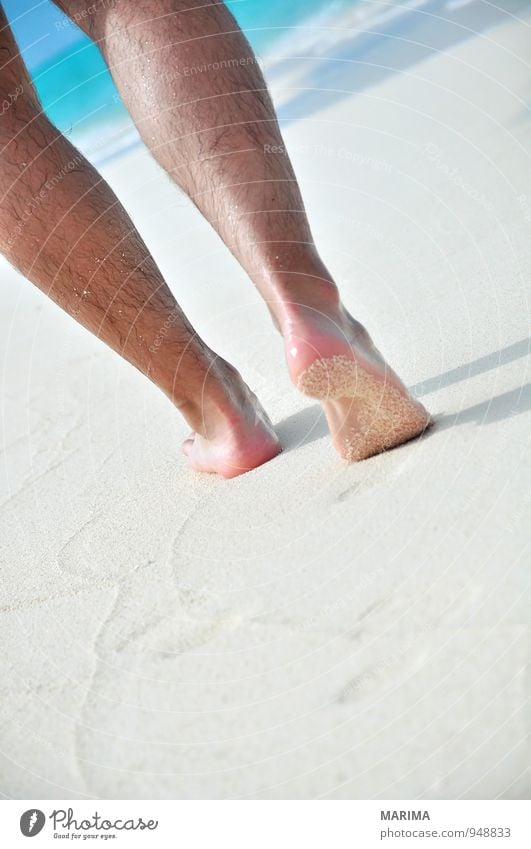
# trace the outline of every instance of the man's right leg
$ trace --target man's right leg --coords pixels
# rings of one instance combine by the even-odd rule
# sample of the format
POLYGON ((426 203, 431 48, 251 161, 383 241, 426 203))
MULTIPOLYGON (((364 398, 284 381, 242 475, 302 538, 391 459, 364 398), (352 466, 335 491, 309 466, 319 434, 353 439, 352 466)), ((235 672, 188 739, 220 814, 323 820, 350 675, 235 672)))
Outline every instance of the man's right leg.
POLYGON ((197 205, 250 276, 266 302, 283 339, 290 376, 300 391, 322 401, 336 449, 345 458, 356 461, 410 439, 423 431, 429 420, 427 412, 411 395, 374 346, 366 330, 343 307, 338 290, 315 247, 299 189, 260 68, 249 45, 227 7, 219 0, 105 0, 55 0, 100 46, 123 99, 153 155, 197 205))
POLYGON ((0 117, 0 251, 26 276, 72 316, 148 376, 169 397, 195 431, 195 438, 187 440, 183 447, 193 468, 232 477, 255 467, 275 456, 281 449, 270 423, 258 402, 234 368, 213 353, 191 327, 122 206, 100 175, 43 115, 6 20, 0 6, 0 102, 11 104, 0 117))

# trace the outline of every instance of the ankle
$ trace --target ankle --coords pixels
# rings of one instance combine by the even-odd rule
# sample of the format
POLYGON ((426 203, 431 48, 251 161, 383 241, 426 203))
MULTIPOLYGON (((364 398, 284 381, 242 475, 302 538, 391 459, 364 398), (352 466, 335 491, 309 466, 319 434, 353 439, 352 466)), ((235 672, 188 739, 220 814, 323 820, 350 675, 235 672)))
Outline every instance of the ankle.
POLYGON ((150 349, 150 359, 146 369, 147 375, 164 393, 195 430, 200 425, 205 398, 208 394, 207 389, 212 384, 211 371, 214 366, 215 355, 199 337, 191 338, 183 349, 183 341, 170 333, 163 338, 158 346, 153 345, 150 349))
POLYGON ((327 269, 322 263, 310 270, 276 274, 270 278, 270 288, 274 295, 270 308, 276 323, 283 336, 297 323, 309 320, 317 314, 335 316, 341 308, 341 301, 338 288, 327 269))
POLYGON ((173 399, 175 404, 194 431, 208 439, 223 435, 230 430, 238 418, 247 401, 248 390, 238 371, 226 361, 209 350, 205 355, 199 367, 196 367, 193 377, 183 389, 178 398, 173 399))

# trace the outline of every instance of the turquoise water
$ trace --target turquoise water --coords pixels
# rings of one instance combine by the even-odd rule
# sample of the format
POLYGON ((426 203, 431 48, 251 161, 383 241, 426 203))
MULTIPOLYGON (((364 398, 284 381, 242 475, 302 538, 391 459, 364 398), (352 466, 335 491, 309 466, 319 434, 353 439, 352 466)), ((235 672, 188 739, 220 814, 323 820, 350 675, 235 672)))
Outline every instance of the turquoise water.
POLYGON ((275 38, 286 32, 286 28, 296 26, 311 18, 317 13, 324 11, 336 12, 337 9, 354 4, 355 0, 311 0, 240 0, 231 1, 227 0, 227 5, 231 10, 240 25, 245 31, 251 43, 256 50, 261 50, 271 44, 275 38))
POLYGON ((126 111, 119 101, 115 86, 102 57, 97 47, 83 38, 75 46, 62 51, 45 63, 34 69, 32 76, 42 104, 50 119, 64 132, 69 133, 73 131, 79 133, 106 121, 111 117, 117 119, 122 112, 125 119, 126 111))
MULTIPOLYGON (((72 135, 76 141, 90 133, 97 140, 110 124, 130 136, 130 121, 99 51, 89 40, 64 20, 55 6, 45 3, 40 4, 40 18, 35 17, 34 7, 28 6, 24 16, 19 15, 22 0, 8 0, 5 5, 20 45, 25 41, 31 45, 42 32, 44 36, 39 43, 45 45, 46 59, 34 60, 35 48, 29 47, 24 54, 31 71, 41 102, 50 119, 65 133, 72 135)), ((356 0, 231 0, 227 4, 244 30, 254 48, 262 57, 277 40, 309 21, 318 13, 336 13, 340 8, 352 4, 356 0)))

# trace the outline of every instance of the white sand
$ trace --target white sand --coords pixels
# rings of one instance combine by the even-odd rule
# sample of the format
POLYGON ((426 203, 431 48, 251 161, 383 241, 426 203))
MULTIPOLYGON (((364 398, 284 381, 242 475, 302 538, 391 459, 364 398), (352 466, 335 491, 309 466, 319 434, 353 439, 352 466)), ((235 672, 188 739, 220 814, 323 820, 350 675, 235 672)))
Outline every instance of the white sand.
MULTIPOLYGON (((272 463, 232 482, 191 474, 179 452, 187 428, 156 389, 47 301, 40 293, 2 264, 1 344, 3 453, 0 524, 2 544, 0 790, 5 796, 43 798, 282 797, 529 797, 529 635, 529 434, 531 398, 528 369, 531 188, 529 161, 529 4, 516 17, 473 27, 461 9, 465 40, 372 83, 354 96, 339 94, 286 129, 319 244, 342 286, 348 306, 368 327, 392 363, 438 418, 428 438, 352 467, 335 457, 317 406, 294 393, 284 371, 281 344, 258 297, 223 246, 142 150, 134 152, 106 169, 195 325, 213 346, 235 363, 276 422, 286 452, 272 463)), ((398 30, 378 59, 394 67, 400 39, 413 51, 411 31, 398 30)), ((275 79, 275 96, 288 114, 291 94, 275 79)))

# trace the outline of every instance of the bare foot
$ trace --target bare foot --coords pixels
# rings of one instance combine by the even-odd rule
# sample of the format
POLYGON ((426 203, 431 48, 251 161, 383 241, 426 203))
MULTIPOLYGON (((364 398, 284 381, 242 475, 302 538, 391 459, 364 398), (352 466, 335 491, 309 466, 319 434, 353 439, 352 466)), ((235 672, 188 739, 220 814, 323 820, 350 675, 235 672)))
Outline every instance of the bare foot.
POLYGON ((315 281, 312 281, 312 306, 284 304, 284 312, 280 322, 284 338, 287 361, 292 381, 301 392, 322 402, 334 445, 341 456, 350 461, 358 461, 399 445, 420 435, 430 425, 430 416, 422 405, 414 399, 395 373, 386 363, 363 326, 352 318, 340 303, 335 287, 324 286, 321 294, 316 294, 315 281))
POLYGON ((195 431, 184 441, 182 449, 193 469, 203 472, 217 473, 225 478, 231 478, 242 474, 263 464, 280 453, 281 447, 270 420, 257 399, 234 368, 219 358, 208 370, 198 408, 192 413, 183 406, 181 410, 189 422, 195 427, 195 431))

